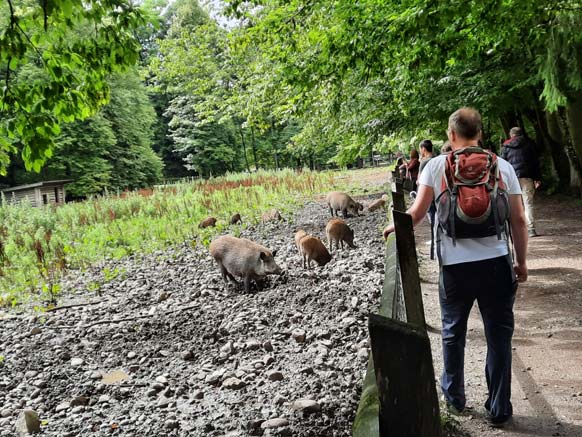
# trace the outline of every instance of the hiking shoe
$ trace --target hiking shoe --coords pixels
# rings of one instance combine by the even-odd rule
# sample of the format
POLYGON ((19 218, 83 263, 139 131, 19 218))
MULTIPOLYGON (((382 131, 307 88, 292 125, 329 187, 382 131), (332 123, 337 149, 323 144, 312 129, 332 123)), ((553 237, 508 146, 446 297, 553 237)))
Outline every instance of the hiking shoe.
POLYGON ((536 229, 532 229, 528 230, 528 236, 532 238, 535 237, 539 236, 535 230, 536 229))
POLYGON ((505 415, 501 416, 496 416, 498 417, 490 416, 489 415, 488 420, 491 427, 498 428, 504 427, 510 420, 513 416, 511 415, 505 415))

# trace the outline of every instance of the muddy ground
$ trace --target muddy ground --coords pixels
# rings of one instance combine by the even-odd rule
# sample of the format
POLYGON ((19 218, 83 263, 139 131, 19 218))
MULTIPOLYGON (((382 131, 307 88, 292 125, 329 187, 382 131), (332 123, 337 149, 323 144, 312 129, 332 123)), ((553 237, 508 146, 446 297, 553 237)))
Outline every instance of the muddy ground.
POLYGON ((355 231, 357 248, 336 252, 328 265, 304 271, 293 241, 293 232, 299 227, 322 238, 329 213, 320 202, 311 202, 287 221, 242 229, 242 235, 279 251, 276 258, 285 271, 283 276, 270 278, 265 287, 247 294, 232 286, 225 288, 216 265, 205 247, 188 244, 140 258, 129 258, 83 273, 72 274, 64 284, 65 293, 70 295, 62 304, 83 304, 43 314, 32 313, 0 319, 0 352, 5 358, 0 367, 0 436, 14 436, 17 416, 25 407, 37 411, 43 424, 43 435, 65 437, 94 435, 243 436, 252 435, 349 436, 368 359, 367 313, 377 309, 384 271, 381 231, 386 219, 382 210, 347 220, 355 231), (91 290, 102 277, 103 268, 123 273, 101 288, 99 297, 91 290))
MULTIPOLYGON (((43 436, 121 435, 220 436, 275 435, 310 436, 348 436, 359 399, 368 354, 366 314, 377 309, 383 274, 383 243, 378 236, 385 220, 380 212, 348 220, 355 230, 358 249, 337 253, 329 265, 305 272, 293 244, 292 232, 300 226, 321 237, 328 213, 320 203, 312 202, 287 221, 243 230, 243 235, 280 250, 277 259, 287 274, 271 278, 264 289, 247 294, 231 287, 226 290, 216 267, 203 247, 193 248, 190 243, 139 259, 131 258, 105 266, 112 272, 117 268, 124 273, 102 288, 100 297, 90 290, 103 278, 103 267, 71 276, 65 285, 69 295, 62 303, 83 305, 40 315, 30 312, 16 317, 0 313, 0 354, 6 358, 0 365, 0 436, 15 436, 15 421, 22 408, 32 408, 41 415, 43 436)), ((466 383, 470 413, 460 417, 456 436, 582 436, 582 204, 567 198, 538 198, 538 238, 532 239, 529 259, 530 279, 517 290, 512 399, 516 418, 504 429, 492 429, 485 420, 486 384, 484 374, 485 344, 478 309, 471 315, 466 353, 466 383)), ((436 262, 428 259, 428 227, 423 223, 416 232, 426 317, 433 330, 430 334, 437 377, 442 369, 436 262)), ((385 177, 385 171, 361 179, 372 186, 370 197, 379 197, 385 177)))

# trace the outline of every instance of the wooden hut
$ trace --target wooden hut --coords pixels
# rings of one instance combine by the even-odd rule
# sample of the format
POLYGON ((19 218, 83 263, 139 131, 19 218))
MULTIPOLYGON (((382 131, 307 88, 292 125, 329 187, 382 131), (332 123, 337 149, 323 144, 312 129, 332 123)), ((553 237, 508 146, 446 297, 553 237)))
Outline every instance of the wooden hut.
POLYGON ((36 207, 52 204, 64 204, 66 195, 65 188, 65 184, 72 182, 72 180, 56 180, 52 181, 46 181, 6 188, 0 190, 1 196, 6 203, 18 203, 24 201, 29 202, 31 206, 36 207))

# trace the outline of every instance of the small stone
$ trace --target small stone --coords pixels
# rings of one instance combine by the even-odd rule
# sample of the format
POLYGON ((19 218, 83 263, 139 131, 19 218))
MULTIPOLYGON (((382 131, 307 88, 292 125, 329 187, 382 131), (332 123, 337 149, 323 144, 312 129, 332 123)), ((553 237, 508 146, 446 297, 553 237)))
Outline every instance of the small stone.
POLYGON ((79 396, 75 398, 70 402, 70 407, 85 406, 87 406, 89 403, 89 398, 85 396, 79 396))
POLYGON ((229 341, 220 348, 220 352, 229 355, 233 354, 235 351, 234 347, 232 342, 229 341))
POLYGON ((179 422, 175 420, 167 420, 164 425, 164 428, 169 430, 178 429, 179 427, 179 422))
POLYGON ((365 362, 369 359, 368 358, 369 353, 367 348, 361 348, 360 350, 359 348, 357 355, 360 360, 360 361, 365 362))
POLYGON ((70 403, 68 402, 64 402, 56 406, 55 411, 57 413, 68 410, 70 406, 70 403))
POLYGON ((165 387, 165 385, 161 383, 157 382, 156 382, 151 385, 152 389, 156 391, 160 391, 164 389, 165 387))
POLYGON ((267 373, 267 375, 268 379, 272 381, 280 381, 284 379, 284 378, 283 374, 279 371, 271 371, 267 373))
POLYGON ((0 417, 5 418, 12 416, 12 410, 8 409, 2 409, 4 410, 0 411, 0 417))
POLYGON ((70 363, 72 367, 77 367, 81 366, 84 362, 85 361, 81 358, 77 357, 73 358, 72 358, 70 363))
POLYGON ((93 371, 90 375, 89 378, 93 380, 99 380, 102 378, 103 374, 101 371, 95 370, 97 371, 93 371))
POLYGON ((295 330, 291 332, 293 333, 291 334, 294 340, 298 343, 304 343, 306 338, 306 334, 304 330, 298 329, 295 330))
POLYGON ((223 380, 222 386, 227 389, 237 390, 243 388, 246 384, 238 378, 232 377, 233 378, 229 378, 224 381, 223 380))
POLYGON ((226 371, 222 369, 219 370, 214 372, 209 375, 206 376, 205 381, 207 383, 213 385, 218 383, 226 371))
POLYGON ((264 429, 268 429, 284 427, 289 425, 289 421, 287 419, 283 418, 276 418, 265 421, 261 424, 261 428, 264 429))
POLYGON ((265 341, 263 344, 263 348, 268 352, 273 352, 274 349, 272 345, 271 341, 265 341))
POLYGON ((85 411, 85 406, 80 405, 75 407, 71 410, 71 414, 79 414, 85 411))
POLYGON ((189 350, 190 351, 185 351, 180 354, 182 360, 187 361, 192 361, 194 358, 194 354, 193 352, 189 350))
POLYGON ((40 327, 36 326, 31 329, 30 333, 31 337, 33 335, 37 335, 41 333, 42 331, 40 327))
POLYGON ((301 399, 294 402, 291 407, 293 411, 297 411, 302 412, 307 414, 314 413, 321 411, 321 405, 316 401, 308 399, 301 399))
POLYGON ((131 351, 127 354, 127 358, 129 359, 133 359, 137 356, 136 352, 132 351, 131 351))
POLYGON ((158 355, 162 357, 166 357, 170 356, 170 352, 166 350, 160 350, 158 353, 158 355))
POLYGON ((204 392, 202 391, 196 391, 195 393, 194 391, 193 397, 194 399, 198 399, 199 400, 204 398, 204 392))
POLYGON ((158 303, 160 303, 168 299, 168 294, 165 292, 163 292, 158 295, 158 300, 157 298, 158 303))
POLYGON ((27 409, 23 411, 19 416, 16 422, 15 426, 17 434, 23 436, 29 434, 40 433, 40 420, 38 415, 35 411, 27 409))
POLYGON ((159 408, 167 408, 172 401, 172 400, 162 395, 158 400, 156 406, 159 408))
POLYGON ((277 394, 273 399, 273 403, 276 405, 283 405, 287 400, 284 396, 277 394))
POLYGON ((275 361, 274 357, 270 356, 271 355, 267 355, 263 357, 263 362, 265 366, 267 366, 275 361))
POLYGON ((352 317, 347 317, 341 320, 341 324, 345 327, 349 327, 355 324, 356 324, 356 319, 352 317))
POLYGON ((305 367, 301 368, 299 372, 303 374, 309 374, 307 375, 315 374, 315 370, 310 366, 305 367))
POLYGON ((257 350, 261 348, 261 343, 255 339, 252 339, 248 341, 247 340, 246 347, 249 350, 257 350))
POLYGON ((104 394, 99 397, 98 402, 99 404, 108 403, 110 400, 110 396, 105 394, 104 394))
POLYGON ((162 375, 161 375, 155 378, 156 383, 157 382, 164 385, 168 385, 168 381, 166 377, 162 375))
POLYGON ((356 308, 358 306, 359 302, 358 297, 356 296, 352 297, 350 304, 351 303, 352 308, 356 308))

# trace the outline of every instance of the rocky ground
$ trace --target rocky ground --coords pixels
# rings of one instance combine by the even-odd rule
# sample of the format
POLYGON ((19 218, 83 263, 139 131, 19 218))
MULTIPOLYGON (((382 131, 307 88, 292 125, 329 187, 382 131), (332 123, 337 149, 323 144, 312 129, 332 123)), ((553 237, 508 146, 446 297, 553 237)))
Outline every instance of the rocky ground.
POLYGON ((40 417, 43 435, 64 437, 94 435, 242 436, 251 435, 340 436, 350 435, 368 357, 367 313, 377 308, 383 276, 383 243, 380 237, 386 216, 380 211, 347 220, 355 230, 357 248, 335 253, 331 264, 308 271, 303 269, 293 241, 293 233, 299 226, 322 238, 329 211, 320 203, 310 202, 289 221, 243 229, 242 235, 279 251, 276 258, 286 274, 270 278, 265 288, 247 294, 232 286, 225 288, 218 270, 205 247, 188 244, 140 258, 130 258, 70 277, 63 285, 70 298, 60 304, 82 304, 49 312, 0 317, 0 354, 5 358, 0 365, 0 436, 14 436, 17 417, 25 407, 34 410, 40 417), (98 297, 93 290, 102 277, 104 269, 123 273, 102 287, 98 297))

